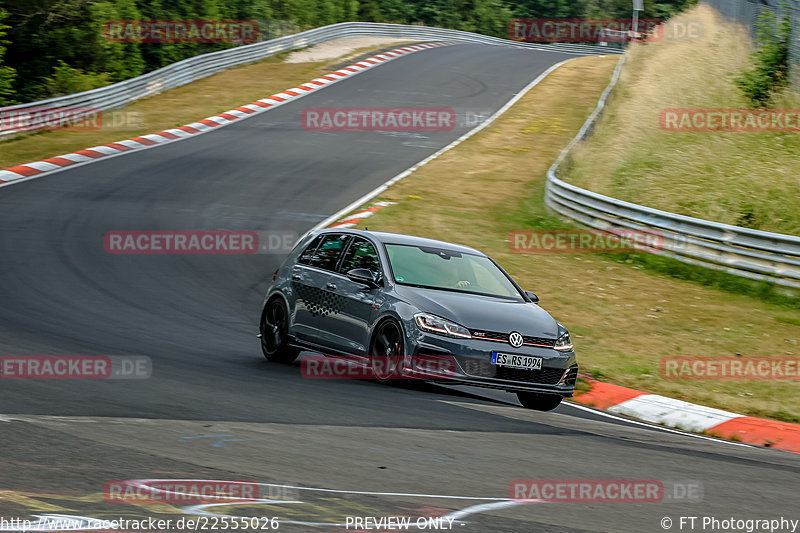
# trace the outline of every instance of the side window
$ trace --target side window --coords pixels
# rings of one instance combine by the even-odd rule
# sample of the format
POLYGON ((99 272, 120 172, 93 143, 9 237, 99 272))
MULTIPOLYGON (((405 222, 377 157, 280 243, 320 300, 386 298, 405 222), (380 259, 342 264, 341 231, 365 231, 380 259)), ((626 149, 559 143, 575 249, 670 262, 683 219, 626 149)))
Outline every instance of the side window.
POLYGON ((321 242, 307 264, 314 267, 327 270, 334 271, 336 267, 337 263, 345 244, 350 236, 343 234, 324 234, 321 242))
POLYGON ((315 252, 325 235, 320 235, 313 240, 305 249, 301 254, 298 259, 297 263, 300 264, 308 265, 313 257, 315 252))
POLYGON ((364 268, 369 270, 376 274, 381 272, 378 255, 373 245, 367 240, 360 238, 355 238, 345 255, 344 259, 340 268, 340 272, 345 274, 352 269, 360 268, 364 268))

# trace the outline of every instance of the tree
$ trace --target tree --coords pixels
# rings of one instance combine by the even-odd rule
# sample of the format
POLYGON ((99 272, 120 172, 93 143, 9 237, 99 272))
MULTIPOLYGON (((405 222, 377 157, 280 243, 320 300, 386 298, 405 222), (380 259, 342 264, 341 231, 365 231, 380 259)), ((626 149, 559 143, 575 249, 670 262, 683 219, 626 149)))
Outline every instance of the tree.
POLYGON ((499 37, 508 38, 509 24, 512 18, 511 11, 498 0, 474 0, 474 8, 471 13, 464 29, 475 32, 499 37))
MULTIPOLYGON (((522 0, 520 1, 507 1, 508 7, 512 9, 515 17, 521 18, 556 17, 560 18, 581 17, 586 16, 586 0, 522 0)), ((629 0, 628 5, 632 5, 629 0)))
POLYGON ((343 12, 342 5, 338 2, 334 0, 317 0, 317 12, 316 25, 322 26, 336 23, 343 20, 343 12))
POLYGON ((6 31, 9 27, 3 24, 3 20, 7 17, 7 13, 0 8, 0 106, 14 104, 12 97, 14 93, 13 87, 16 74, 15 69, 2 65, 6 50, 5 45, 9 43, 5 39, 6 31))
MULTIPOLYGON (((630 18, 632 0, 0 0, 6 11, 0 17, 0 50, 0 102, 36 100, 74 88, 122 81, 193 56, 235 46, 231 43, 118 43, 109 41, 103 32, 107 22, 115 20, 157 19, 254 19, 259 20, 264 39, 323 25, 352 20, 419 24, 472 31, 507 38, 510 18, 558 17, 630 18)), ((667 17, 698 0, 644 0, 643 17, 667 17)), ((771 64, 751 76, 751 86, 784 79, 785 73, 773 62, 778 59, 771 44, 760 57, 771 64)))
POLYGON ((341 21, 345 22, 356 21, 358 20, 359 3, 358 0, 340 0, 342 4, 342 16, 341 21))
POLYGON ((117 82, 140 75, 145 72, 146 66, 139 45, 135 43, 118 43, 107 40, 104 35, 104 27, 108 21, 141 19, 141 15, 133 0, 116 0, 116 2, 102 1, 91 5, 89 9, 91 34, 95 40, 94 46, 98 57, 98 63, 95 68, 108 73, 113 81, 117 82))
MULTIPOLYGON (((360 0, 359 3, 357 16, 359 21, 374 22, 378 22, 382 21, 382 16, 381 9, 376 1, 377 0, 360 0)), ((394 22, 397 20, 389 18, 390 21, 394 22)))

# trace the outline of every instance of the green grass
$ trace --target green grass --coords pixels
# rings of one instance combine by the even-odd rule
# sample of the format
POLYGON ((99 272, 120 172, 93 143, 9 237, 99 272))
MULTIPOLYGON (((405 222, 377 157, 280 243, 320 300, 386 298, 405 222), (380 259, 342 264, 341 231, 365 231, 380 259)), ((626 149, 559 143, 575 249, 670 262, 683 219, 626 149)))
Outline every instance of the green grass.
MULTIPOLYGON (((789 287, 785 287, 762 281, 754 280, 699 266, 685 263, 672 258, 655 254, 615 254, 609 257, 618 262, 641 267, 656 272, 667 275, 675 279, 688 281, 728 292, 747 296, 776 305, 800 310, 800 291, 789 287)), ((783 321, 787 323, 800 324, 793 322, 783 321)))
POLYGON ((519 229, 560 229, 575 226, 549 213, 543 202, 546 171, 592 110, 615 65, 615 58, 580 58, 555 71, 488 128, 418 170, 386 191, 379 199, 397 202, 362 222, 371 229, 412 234, 475 246, 495 258, 524 287, 540 296, 542 306, 572 331, 582 372, 612 383, 745 414, 791 421, 800 415, 800 382, 732 381, 672 381, 660 377, 660 359, 670 356, 780 356, 800 354, 800 311, 792 299, 774 288, 690 266, 655 255, 577 254, 521 254, 510 251, 509 232, 519 229))
MULTIPOLYGON (((697 133, 663 131, 660 124, 660 111, 672 108, 746 108, 750 105, 733 81, 741 72, 750 67, 752 44, 744 30, 715 17, 711 8, 701 4, 678 18, 702 21, 704 38, 696 42, 656 42, 632 46, 618 85, 592 138, 578 148, 564 178, 570 183, 628 201, 682 214, 755 229, 798 235, 800 229, 800 132, 725 133, 719 132, 697 133)), ((800 108, 800 95, 787 93, 777 99, 775 108, 800 108)), ((732 285, 715 279, 712 284, 732 285)), ((680 275, 688 275, 684 268, 680 275)))

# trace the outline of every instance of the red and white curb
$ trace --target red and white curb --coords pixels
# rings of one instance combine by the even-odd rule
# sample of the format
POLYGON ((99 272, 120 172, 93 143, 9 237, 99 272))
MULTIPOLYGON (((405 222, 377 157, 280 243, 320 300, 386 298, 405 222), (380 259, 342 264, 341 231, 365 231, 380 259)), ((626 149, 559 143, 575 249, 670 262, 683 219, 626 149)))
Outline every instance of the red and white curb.
POLYGON ((354 226, 360 222, 365 218, 370 216, 377 211, 390 205, 394 205, 394 202, 377 202, 370 207, 369 207, 348 215, 339 221, 332 224, 327 227, 334 228, 349 228, 354 226))
POLYGON ((593 380, 588 380, 591 388, 588 392, 577 393, 573 401, 610 412, 665 426, 701 433, 720 438, 776 448, 800 454, 800 425, 746 416, 666 397, 593 380))
POLYGON ((374 56, 298 86, 226 112, 176 128, 85 149, 75 152, 0 170, 0 187, 19 181, 59 171, 71 166, 89 163, 95 160, 165 144, 198 135, 266 111, 321 89, 332 84, 400 57, 419 51, 450 45, 445 42, 433 42, 399 48, 374 56))

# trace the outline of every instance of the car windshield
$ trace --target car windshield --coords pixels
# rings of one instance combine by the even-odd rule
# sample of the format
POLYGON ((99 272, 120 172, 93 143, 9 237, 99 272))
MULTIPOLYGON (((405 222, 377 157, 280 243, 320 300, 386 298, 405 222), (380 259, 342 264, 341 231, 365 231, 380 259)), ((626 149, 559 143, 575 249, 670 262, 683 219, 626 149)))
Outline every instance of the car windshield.
POLYGON ((520 293, 504 273, 488 258, 484 256, 431 247, 394 244, 385 244, 395 282, 403 285, 484 295, 523 301, 520 293))

